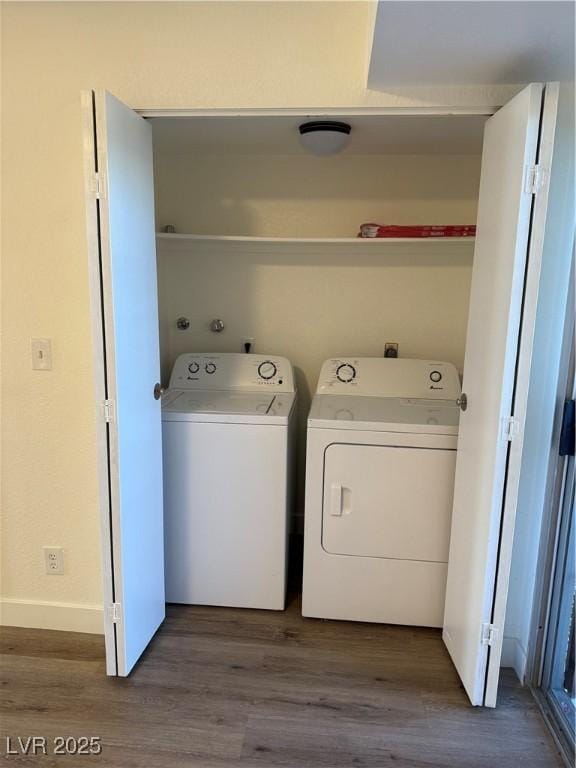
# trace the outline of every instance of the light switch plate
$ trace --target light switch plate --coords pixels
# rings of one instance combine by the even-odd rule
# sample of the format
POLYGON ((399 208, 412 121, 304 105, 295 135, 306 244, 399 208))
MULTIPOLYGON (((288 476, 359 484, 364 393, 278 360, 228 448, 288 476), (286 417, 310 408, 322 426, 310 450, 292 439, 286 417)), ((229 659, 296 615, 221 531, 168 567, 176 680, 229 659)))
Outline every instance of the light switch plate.
POLYGON ((52 358, 51 339, 45 339, 35 338, 31 340, 32 368, 35 370, 52 370, 52 358))

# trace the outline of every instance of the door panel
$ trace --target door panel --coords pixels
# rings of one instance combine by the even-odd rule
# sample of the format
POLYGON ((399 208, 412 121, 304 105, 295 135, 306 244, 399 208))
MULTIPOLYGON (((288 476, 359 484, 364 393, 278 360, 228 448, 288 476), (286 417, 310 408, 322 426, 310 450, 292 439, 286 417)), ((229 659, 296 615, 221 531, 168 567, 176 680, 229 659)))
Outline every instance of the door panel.
MULTIPOLYGON (((538 366, 535 344, 536 325, 542 325, 542 314, 549 313, 539 305, 541 296, 545 302, 548 289, 546 275, 551 266, 562 286, 562 276, 567 280, 573 244, 574 205, 572 188, 566 180, 568 168, 574 164, 567 161, 572 147, 573 129, 567 131, 559 120, 560 90, 557 83, 546 84, 539 128, 538 159, 541 180, 533 196, 533 211, 530 226, 530 239, 523 300, 522 318, 513 399, 513 413, 517 424, 516 437, 511 441, 507 461, 507 468, 499 546, 498 562, 492 611, 492 621, 496 627, 504 627, 509 586, 516 513, 520 500, 520 492, 534 494, 535 475, 530 471, 530 458, 531 440, 543 440, 543 431, 536 437, 525 432, 529 413, 528 398, 539 413, 546 410, 544 402, 534 390, 535 382, 543 372, 538 366), (563 182, 558 190, 559 176, 563 182), (542 270, 546 259, 544 275, 542 270)), ((503 632, 498 632, 489 650, 484 701, 485 706, 495 706, 496 702, 502 651, 503 632)), ((564 310, 565 293, 564 288, 555 292, 554 310, 564 310)), ((553 356, 554 339, 544 330, 545 346, 553 356)), ((550 360, 545 363, 545 370, 551 372, 550 360)), ((548 319, 545 324, 549 332, 548 319)), ((573 108, 569 112, 573 117, 573 108)))
POLYGON ((105 599, 115 604, 116 620, 112 616, 112 607, 105 604, 105 621, 114 625, 105 635, 114 639, 114 647, 107 643, 107 669, 111 674, 127 675, 140 656, 164 617, 164 577, 161 421, 161 401, 154 398, 154 387, 160 377, 157 302, 152 141, 150 126, 128 107, 106 92, 96 92, 93 97, 94 154, 99 180, 98 200, 100 291, 104 348, 103 353, 106 398, 111 402, 111 419, 107 426, 109 497, 104 523, 110 525, 110 535, 102 538, 110 546, 111 580, 105 572, 105 599))
POLYGON ((475 251, 465 357, 463 389, 467 396, 468 408, 461 414, 459 434, 443 637, 472 703, 478 706, 484 702, 488 647, 482 643, 482 624, 491 623, 509 445, 503 420, 512 415, 515 379, 533 197, 529 184, 530 167, 536 162, 543 87, 531 84, 487 121, 484 140, 475 251))
POLYGON ((323 548, 327 553, 384 558, 447 562, 448 553, 456 451, 430 448, 331 444, 325 452, 322 539, 323 548))

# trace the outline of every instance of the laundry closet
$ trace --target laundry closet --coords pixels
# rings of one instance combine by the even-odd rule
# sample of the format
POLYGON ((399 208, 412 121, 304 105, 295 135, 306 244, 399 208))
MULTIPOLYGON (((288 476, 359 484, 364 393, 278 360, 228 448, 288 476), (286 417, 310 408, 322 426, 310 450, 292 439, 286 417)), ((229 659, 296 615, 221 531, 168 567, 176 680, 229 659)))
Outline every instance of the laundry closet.
POLYGON ((420 117, 359 115, 347 118, 352 130, 344 151, 322 157, 302 146, 298 130, 304 116, 151 118, 154 152, 161 363, 163 384, 167 382, 176 357, 183 352, 241 352, 247 339, 252 352, 286 356, 295 368, 299 410, 297 491, 292 532, 302 533, 303 487, 306 418, 323 361, 336 355, 383 356, 386 343, 398 344, 399 356, 450 361, 462 371, 474 238, 358 239, 360 225, 366 222, 393 224, 475 224, 485 115, 420 117), (225 330, 211 332, 211 321, 221 319, 225 330), (183 330, 177 326, 181 317, 190 325, 183 330))
POLYGON ((298 399, 296 498, 290 530, 302 533, 306 418, 324 360, 348 356, 382 358, 386 345, 398 345, 398 357, 448 362, 464 373, 443 637, 473 705, 495 706, 509 575, 522 440, 515 439, 524 421, 542 246, 550 174, 538 174, 538 163, 551 167, 558 96, 557 87, 531 84, 495 114, 489 109, 344 110, 329 117, 351 124, 349 147, 334 156, 315 156, 300 145, 298 125, 326 115, 308 111, 139 113, 102 91, 83 95, 88 238, 90 255, 96 394, 104 416, 98 424, 107 660, 108 674, 128 675, 164 617, 161 392, 182 352, 260 354, 286 357, 294 367, 298 399), (473 225, 479 220, 475 238, 360 238, 360 225, 473 225))

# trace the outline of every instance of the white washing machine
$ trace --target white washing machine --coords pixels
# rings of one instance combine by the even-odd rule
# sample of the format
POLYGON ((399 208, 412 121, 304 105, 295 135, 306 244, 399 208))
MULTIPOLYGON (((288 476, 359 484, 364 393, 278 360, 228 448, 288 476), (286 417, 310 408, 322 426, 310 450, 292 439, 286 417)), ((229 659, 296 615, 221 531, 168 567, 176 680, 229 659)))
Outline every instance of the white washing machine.
POLYGON ((455 367, 451 363, 404 359, 366 358, 329 359, 323 366, 308 421, 303 590, 302 612, 305 616, 335 619, 440 627, 443 619, 459 416, 460 381, 455 367))
POLYGON ((296 398, 292 367, 287 358, 229 353, 225 354, 185 354, 178 357, 171 374, 170 387, 162 399, 166 598, 168 602, 282 610, 285 606, 288 520, 290 503, 292 434, 296 398))

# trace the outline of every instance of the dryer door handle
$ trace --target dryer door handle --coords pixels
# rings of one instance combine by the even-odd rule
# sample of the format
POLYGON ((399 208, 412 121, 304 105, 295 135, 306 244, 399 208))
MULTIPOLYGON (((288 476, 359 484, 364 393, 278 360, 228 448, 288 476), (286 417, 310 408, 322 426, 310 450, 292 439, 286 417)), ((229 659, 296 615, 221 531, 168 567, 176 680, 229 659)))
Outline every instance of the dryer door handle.
POLYGON ((343 489, 342 485, 334 482, 331 486, 330 513, 333 516, 341 516, 342 514, 343 489))

